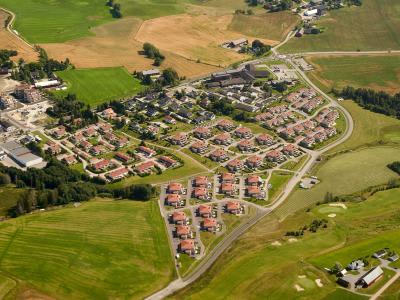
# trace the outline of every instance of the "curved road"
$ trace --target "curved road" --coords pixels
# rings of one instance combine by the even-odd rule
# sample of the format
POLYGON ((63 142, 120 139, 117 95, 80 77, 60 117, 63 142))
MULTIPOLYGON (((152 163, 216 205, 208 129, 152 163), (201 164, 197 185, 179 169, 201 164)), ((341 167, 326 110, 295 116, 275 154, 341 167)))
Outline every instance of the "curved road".
MULTIPOLYGON (((312 167, 320 155, 342 143, 350 137, 354 128, 354 124, 349 112, 339 105, 337 101, 325 93, 310 80, 303 71, 298 68, 289 58, 285 61, 291 65, 308 84, 322 95, 331 103, 331 105, 341 110, 345 117, 347 125, 345 133, 336 141, 317 151, 308 151, 311 157, 299 172, 290 179, 284 191, 271 206, 258 212, 256 216, 249 220, 247 223, 243 224, 236 228, 213 249, 207 254, 192 273, 187 278, 179 278, 171 282, 168 286, 145 299, 148 300, 157 300, 162 299, 187 286, 200 277, 218 258, 234 241, 254 225, 264 217, 269 214, 284 202, 302 178, 312 167)), ((293 32, 290 32, 282 43, 273 48, 272 52, 276 55, 278 55, 277 49, 280 47, 293 37, 293 32)))

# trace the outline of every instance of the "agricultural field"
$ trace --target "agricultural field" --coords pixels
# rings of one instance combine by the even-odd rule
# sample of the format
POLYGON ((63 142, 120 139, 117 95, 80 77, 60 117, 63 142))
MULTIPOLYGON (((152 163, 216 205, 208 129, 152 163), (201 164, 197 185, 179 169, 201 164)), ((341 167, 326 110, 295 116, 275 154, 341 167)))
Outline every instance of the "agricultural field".
POLYGON ((0 9, 0 48, 14 50, 18 51, 18 56, 13 59, 17 60, 20 58, 24 59, 24 60, 29 62, 37 60, 37 53, 28 45, 21 40, 15 38, 10 32, 5 29, 5 23, 9 15, 0 9))
MULTIPOLYGON (((385 237, 390 237, 399 226, 398 217, 400 189, 396 189, 378 193, 362 203, 351 203, 335 218, 327 218, 327 214, 318 212, 321 207, 316 207, 309 212, 300 212, 280 223, 272 216, 268 216, 237 241, 231 249, 223 255, 199 281, 171 297, 171 299, 178 299, 183 295, 188 299, 201 299, 205 298, 224 299, 233 293, 237 299, 260 299, 268 297, 268 299, 297 299, 300 295, 302 299, 354 299, 367 299, 366 297, 353 294, 337 288, 335 284, 329 276, 315 260, 335 254, 341 248, 345 249, 349 246, 366 244, 364 251, 376 251, 375 247, 384 247, 388 241, 385 237), (307 224, 312 220, 321 217, 329 219, 328 228, 319 230, 315 233, 306 232, 303 237, 297 239, 285 237, 285 231, 294 230, 307 224), (368 244, 369 239, 374 241, 382 236, 382 243, 368 244), (300 292, 296 291, 296 284, 305 290, 300 292), (316 284, 315 279, 321 279, 322 287, 316 284)), ((399 247, 397 239, 391 239, 399 247)))
POLYGON ((228 28, 231 30, 239 32, 249 36, 257 37, 269 40, 274 44, 281 40, 295 27, 299 20, 299 19, 296 15, 285 12, 278 12, 276 13, 266 13, 254 15, 241 15, 239 14, 234 16, 228 28))
POLYGON ((134 95, 140 91, 142 87, 140 81, 127 72, 128 71, 122 67, 118 68, 107 68, 85 69, 73 69, 57 72, 57 75, 67 83, 68 89, 64 91, 56 91, 55 94, 63 96, 69 93, 76 94, 78 99, 91 106, 96 106, 108 100, 120 99, 125 97, 134 95))
POLYGON ((328 15, 316 23, 324 29, 324 33, 317 35, 306 35, 301 38, 297 38, 293 39, 283 46, 280 50, 284 52, 302 52, 325 51, 358 51, 381 50, 400 49, 400 33, 398 29, 400 26, 400 20, 398 16, 400 13, 400 2, 396 0, 365 0, 361 7, 353 7, 332 11, 328 15))
POLYGON ((348 85, 356 87, 371 88, 380 91, 385 91, 389 93, 394 94, 400 91, 400 55, 394 55, 382 56, 326 56, 318 57, 310 56, 306 58, 316 69, 308 73, 312 80, 328 91, 334 88, 339 90, 348 85))
MULTIPOLYGON (((0 261, 0 271, 18 280, 18 284, 28 284, 48 295, 62 299, 79 299, 142 298, 167 284, 174 276, 172 259, 163 223, 157 206, 156 201, 143 202, 98 200, 82 204, 78 207, 63 208, 49 212, 40 213, 6 221, 0 224, 0 248, 3 249, 0 261)), ((5 288, 1 285, 0 292, 5 288)))

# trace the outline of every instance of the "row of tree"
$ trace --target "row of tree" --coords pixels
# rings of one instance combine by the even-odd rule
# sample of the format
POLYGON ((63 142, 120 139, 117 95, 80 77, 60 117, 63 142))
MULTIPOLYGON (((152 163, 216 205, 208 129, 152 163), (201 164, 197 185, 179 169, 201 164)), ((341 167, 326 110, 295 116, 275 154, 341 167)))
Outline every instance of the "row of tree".
POLYGON ((165 56, 161 53, 159 49, 150 43, 147 42, 143 44, 143 52, 148 58, 153 59, 154 59, 154 65, 156 66, 160 66, 165 58, 165 56))
POLYGON ((353 100, 361 106, 369 110, 379 113, 398 118, 400 118, 400 93, 394 94, 396 95, 391 95, 385 92, 372 90, 373 89, 356 88, 348 86, 343 88, 341 92, 334 91, 335 94, 339 95, 344 98, 353 100))
POLYGON ((106 5, 110 7, 110 12, 113 18, 122 18, 121 8, 121 4, 117 3, 113 0, 108 0, 106 4, 106 5))

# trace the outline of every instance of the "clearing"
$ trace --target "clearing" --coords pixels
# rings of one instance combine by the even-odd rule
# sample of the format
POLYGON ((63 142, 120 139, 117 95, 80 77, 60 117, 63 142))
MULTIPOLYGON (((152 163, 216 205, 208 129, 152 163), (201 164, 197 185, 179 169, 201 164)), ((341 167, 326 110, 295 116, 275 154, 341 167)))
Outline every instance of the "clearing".
POLYGON ((363 51, 374 50, 381 50, 400 49, 400 20, 398 17, 400 13, 400 2, 397 0, 365 0, 360 7, 352 7, 331 11, 328 15, 317 22, 318 26, 325 28, 323 33, 318 35, 305 35, 301 38, 294 38, 281 48, 281 51, 292 52, 335 51, 354 51, 359 50, 363 51))
POLYGON ((85 299, 134 298, 143 298, 167 284, 174 276, 173 263, 164 226, 156 201, 143 202, 98 200, 85 203, 76 208, 64 208, 48 212, 33 214, 0 223, 0 247, 2 251, 0 262, 0 271, 31 285, 43 292, 60 299, 85 299))
POLYGON ((317 83, 326 90, 329 91, 333 88, 340 89, 348 85, 356 87, 371 88, 379 91, 383 91, 394 94, 400 91, 400 55, 380 55, 378 56, 327 56, 317 57, 313 56, 307 57, 307 60, 312 63, 316 69, 308 73, 312 80, 317 83))
POLYGON ((55 94, 64 96, 69 93, 76 94, 78 99, 91 106, 95 106, 109 100, 115 100, 137 94, 142 88, 140 81, 132 76, 125 68, 119 67, 121 68, 106 68, 84 69, 73 69, 57 72, 57 75, 65 81, 68 85, 68 89, 63 91, 56 91, 55 94))

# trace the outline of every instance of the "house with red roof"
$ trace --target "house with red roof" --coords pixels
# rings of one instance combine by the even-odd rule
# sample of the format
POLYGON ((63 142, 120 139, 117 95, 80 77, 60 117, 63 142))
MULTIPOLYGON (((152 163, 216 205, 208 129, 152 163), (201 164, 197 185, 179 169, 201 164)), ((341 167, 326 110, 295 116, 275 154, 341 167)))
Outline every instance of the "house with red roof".
POLYGON ((111 166, 111 162, 110 161, 106 159, 103 159, 91 165, 93 170, 98 172, 99 171, 105 170, 111 166))
POLYGON ((165 199, 165 204, 169 206, 171 206, 176 208, 180 206, 181 206, 182 202, 183 202, 181 198, 180 194, 167 194, 166 198, 165 199))
POLYGON ((201 230, 211 232, 215 232, 218 230, 220 226, 215 218, 206 218, 202 220, 201 225, 201 230))
POLYGON ((196 187, 207 187, 208 185, 208 180, 207 176, 196 176, 193 181, 193 186, 196 187))
POLYGON ((189 221, 189 219, 186 215, 185 212, 181 211, 175 211, 170 217, 170 221, 175 224, 180 225, 187 225, 189 221))
POLYGON ((158 161, 166 167, 168 168, 170 167, 174 167, 178 165, 179 163, 175 160, 167 156, 160 156, 158 159, 158 161))
POLYGON ((282 151, 282 153, 288 156, 297 156, 301 154, 300 150, 299 149, 296 145, 292 144, 286 144, 288 145, 284 145, 281 151, 282 151))
POLYGON ((232 121, 225 119, 223 119, 219 121, 216 126, 219 129, 225 131, 230 131, 234 129, 235 127, 234 123, 232 121))
POLYGON ((237 172, 243 169, 244 165, 243 161, 239 159, 233 159, 227 163, 226 168, 231 172, 237 172))
POLYGON ((175 228, 174 232, 174 236, 182 240, 186 240, 190 238, 192 238, 193 233, 190 226, 186 225, 177 225, 175 228))
POLYGON ((258 186, 262 185, 263 181, 260 176, 256 175, 249 175, 246 179, 246 185, 251 186, 258 186))
POLYGON ((244 139, 246 140, 241 140, 237 145, 237 147, 240 151, 245 152, 251 151, 254 147, 254 142, 252 140, 244 139))
POLYGON ((138 148, 138 152, 144 153, 143 154, 147 157, 153 157, 151 156, 156 155, 156 151, 152 149, 145 146, 139 146, 138 148))
POLYGON ((208 145, 207 142, 202 141, 198 141, 194 143, 190 146, 191 151, 198 154, 202 154, 206 152, 207 152, 208 145))
POLYGON ((222 162, 228 159, 229 158, 225 150, 221 149, 216 149, 216 150, 210 153, 209 156, 210 159, 217 162, 222 162))
POLYGON ((238 127, 234 132, 235 135, 239 138, 243 138, 248 139, 252 137, 253 136, 252 132, 249 128, 245 127, 238 127))
POLYGON ((270 150, 266 155, 266 159, 271 162, 277 162, 279 163, 284 161, 285 159, 281 151, 275 150, 270 150))
POLYGON ((226 204, 225 208, 228 213, 236 215, 241 214, 244 212, 243 206, 237 201, 228 201, 226 204))
POLYGON ((232 139, 230 134, 228 133, 223 133, 216 136, 215 136, 214 140, 213 140, 215 144, 219 145, 223 145, 227 146, 231 144, 232 143, 232 139))
POLYGON ((245 164, 250 168, 254 169, 258 168, 262 165, 263 161, 262 157, 261 157, 257 155, 254 155, 248 158, 247 157, 245 164))
POLYGON ((212 217, 212 207, 209 205, 200 205, 197 209, 197 215, 201 217, 206 218, 212 217))
POLYGON ((201 187, 195 187, 193 190, 193 197, 197 199, 206 200, 209 198, 207 191, 207 188, 201 187))
POLYGON ((211 130, 207 127, 197 127, 194 131, 193 133, 196 138, 201 139, 207 139, 211 137, 212 135, 212 134, 211 130))
POLYGON ((115 158, 123 162, 123 163, 127 163, 132 160, 132 157, 127 154, 121 152, 117 152, 116 154, 115 152, 115 158))
POLYGON ((183 194, 184 190, 183 187, 184 186, 180 183, 173 182, 169 184, 167 188, 167 193, 172 194, 183 194))
POLYGON ((234 195, 235 190, 232 182, 223 182, 220 187, 220 193, 223 194, 231 196, 234 195))
POLYGON ((186 133, 183 132, 179 132, 173 135, 174 136, 169 137, 169 140, 172 145, 178 145, 183 146, 187 144, 188 142, 188 137, 186 133))
POLYGON ((148 174, 152 172, 153 168, 155 167, 155 163, 152 161, 147 161, 135 167, 135 171, 140 175, 148 174))
POLYGON ((127 168, 123 167, 106 174, 106 178, 107 178, 111 181, 113 181, 118 180, 123 178, 129 174, 129 170, 127 168))
POLYGON ((185 253, 192 256, 196 254, 196 245, 195 240, 191 239, 184 239, 186 240, 182 240, 178 246, 178 252, 183 253, 185 253))

